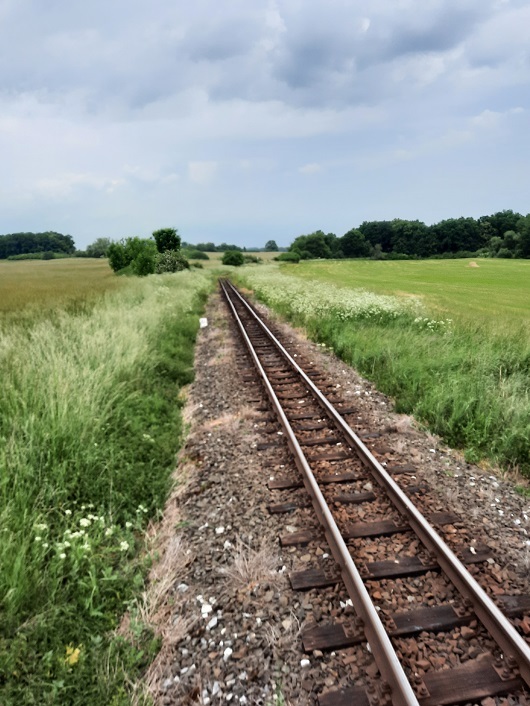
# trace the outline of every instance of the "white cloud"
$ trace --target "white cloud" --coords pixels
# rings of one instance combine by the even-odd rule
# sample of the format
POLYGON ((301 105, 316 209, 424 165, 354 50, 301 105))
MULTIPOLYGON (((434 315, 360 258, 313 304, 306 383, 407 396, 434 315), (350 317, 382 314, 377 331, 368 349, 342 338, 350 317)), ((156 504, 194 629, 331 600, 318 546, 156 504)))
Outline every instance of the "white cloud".
POLYGON ((209 184, 215 176, 218 168, 218 163, 215 161, 192 161, 188 163, 188 174, 190 181, 199 184, 209 184))
POLYGON ((321 165, 316 163, 310 163, 303 166, 299 167, 298 171, 302 174, 309 175, 317 173, 322 169, 321 165))

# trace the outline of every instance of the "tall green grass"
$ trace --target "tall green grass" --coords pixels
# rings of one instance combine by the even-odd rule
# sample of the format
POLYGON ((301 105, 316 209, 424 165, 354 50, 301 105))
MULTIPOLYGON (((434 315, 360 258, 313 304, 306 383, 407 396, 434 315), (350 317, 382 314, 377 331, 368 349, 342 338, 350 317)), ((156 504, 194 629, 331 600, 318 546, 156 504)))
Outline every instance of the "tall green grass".
POLYGON ((198 319, 211 279, 198 271, 128 280, 118 290, 74 312, 63 309, 50 316, 25 317, 18 326, 11 318, 4 320, 0 338, 0 375, 2 391, 0 410, 0 703, 5 704, 129 704, 126 684, 132 673, 143 665, 155 647, 146 638, 137 649, 111 636, 127 604, 143 585, 146 563, 140 557, 143 527, 163 505, 182 434, 180 388, 193 378, 193 345, 198 327, 198 319))
MULTIPOLYGON (((500 319, 495 329, 490 318, 465 318, 457 309, 454 319, 440 318, 416 301, 412 310, 409 299, 389 296, 378 305, 380 294, 367 297, 365 291, 335 286, 317 278, 293 277, 275 270, 260 269, 238 272, 241 282, 254 289, 257 296, 293 323, 304 326, 313 339, 330 347, 339 356, 377 384, 380 389, 394 398, 397 411, 414 415, 453 446, 464 449, 469 460, 486 458, 505 467, 516 467, 530 476, 530 339, 525 321, 504 323, 500 319), (386 310, 394 312, 392 316, 385 315, 386 310)), ((333 274, 327 267, 325 281, 333 274)))

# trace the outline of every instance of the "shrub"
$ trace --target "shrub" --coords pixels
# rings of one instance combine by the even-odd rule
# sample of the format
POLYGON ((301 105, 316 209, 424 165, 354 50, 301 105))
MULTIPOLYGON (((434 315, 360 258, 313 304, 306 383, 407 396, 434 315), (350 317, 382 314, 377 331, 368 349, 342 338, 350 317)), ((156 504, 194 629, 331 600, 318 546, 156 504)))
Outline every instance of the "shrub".
POLYGON ((244 262, 246 263, 250 263, 259 264, 262 260, 258 257, 253 255, 245 254, 244 257, 244 262))
POLYGON ((154 270, 157 274, 170 273, 181 271, 190 267, 189 263, 182 253, 176 250, 167 250, 156 255, 156 261, 154 270))
POLYGON ((44 253, 43 251, 42 258, 44 260, 50 260, 54 259, 54 253, 50 251, 45 251, 44 253))
POLYGON ((222 263, 224 265, 240 266, 244 264, 244 257, 242 252, 232 250, 228 250, 223 254, 222 263))
POLYGON ((155 272, 155 254, 147 249, 140 252, 137 256, 131 263, 131 268, 134 275, 141 276, 146 276, 155 272))
POLYGON ((209 260, 209 257, 207 253, 200 250, 192 249, 194 250, 188 250, 184 251, 185 256, 189 259, 198 260, 209 260))
POLYGON ((300 260, 300 256, 298 253, 293 251, 294 252, 284 252, 275 258, 277 260, 283 262, 298 263, 300 260))
POLYGON ((122 270, 130 265, 133 273, 142 276, 154 272, 156 251, 157 253, 156 245, 154 241, 150 239, 142 239, 138 237, 131 237, 110 245, 107 252, 111 268, 116 272, 122 270))

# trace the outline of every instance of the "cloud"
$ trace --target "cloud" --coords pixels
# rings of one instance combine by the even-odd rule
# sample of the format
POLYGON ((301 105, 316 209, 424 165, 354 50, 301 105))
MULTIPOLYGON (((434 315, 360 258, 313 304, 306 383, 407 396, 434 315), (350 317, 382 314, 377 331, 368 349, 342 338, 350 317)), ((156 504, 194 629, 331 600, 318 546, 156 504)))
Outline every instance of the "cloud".
MULTIPOLYGON (((446 158, 452 174, 475 168, 474 193, 515 198, 522 192, 528 153, 526 133, 530 72, 527 36, 530 14, 527 0, 332 0, 322 3, 293 0, 229 0, 221 5, 210 0, 183 3, 155 0, 149 5, 136 0, 95 0, 82 4, 58 0, 0 0, 0 148, 4 168, 0 178, 0 206, 14 229, 23 230, 43 219, 69 222, 69 230, 83 239, 108 228, 117 236, 143 225, 151 230, 163 216, 170 222, 176 208, 189 229, 205 227, 204 239, 215 239, 215 228, 231 229, 235 199, 241 207, 242 232, 251 234, 266 223, 272 238, 304 214, 324 226, 325 210, 352 225, 351 192, 354 183, 360 205, 390 211, 398 184, 409 183, 412 208, 414 179, 418 179, 422 192, 437 179, 443 181, 446 158), (505 175, 497 190, 487 191, 499 174, 505 175), (479 168, 482 154, 490 160, 479 168)), ((437 183, 432 200, 422 199, 424 209, 452 201, 437 183)), ((333 221, 326 229, 341 231, 333 221)))
POLYGON ((299 168, 298 170, 301 174, 310 175, 320 172, 322 168, 320 164, 314 163, 310 163, 300 167, 299 168))
POLYGON ((188 175, 191 182, 199 184, 207 184, 213 180, 218 168, 218 163, 215 161, 191 161, 188 165, 188 175))

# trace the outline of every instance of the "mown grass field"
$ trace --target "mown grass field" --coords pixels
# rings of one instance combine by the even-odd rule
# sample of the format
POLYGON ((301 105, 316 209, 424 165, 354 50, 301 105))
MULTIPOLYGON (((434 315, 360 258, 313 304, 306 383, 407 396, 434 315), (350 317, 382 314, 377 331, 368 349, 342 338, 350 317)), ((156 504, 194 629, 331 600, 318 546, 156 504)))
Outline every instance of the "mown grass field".
POLYGON ((516 468, 530 477, 530 261, 480 260, 472 267, 469 260, 385 262, 365 261, 312 261, 291 265, 245 268, 235 275, 261 299, 292 322, 305 327, 311 337, 327 346, 394 398, 397 411, 412 414, 453 446, 464 450, 468 461, 487 459, 503 468, 516 468))
POLYGON ((211 288, 212 276, 199 270, 139 278, 109 278, 107 262, 67 261, 4 263, 11 279, 2 281, 4 292, 19 291, 0 314, 0 701, 3 706, 64 704, 69 706, 130 705, 130 686, 158 649, 148 626, 136 619, 134 606, 141 593, 148 565, 144 536, 146 524, 162 510, 170 487, 176 454, 183 437, 181 388, 193 379, 193 347, 205 298, 211 288), (127 608, 131 613, 131 640, 117 637, 114 631, 127 608))
POLYGON ((297 266, 282 266, 284 272, 310 282, 327 282, 336 286, 351 288, 362 287, 370 291, 404 297, 412 294, 421 297, 431 312, 455 318, 488 321, 495 327, 511 324, 518 327, 522 324, 530 323, 530 261, 521 260, 480 259, 468 260, 389 261, 385 262, 359 260, 337 261, 303 261, 297 266))

